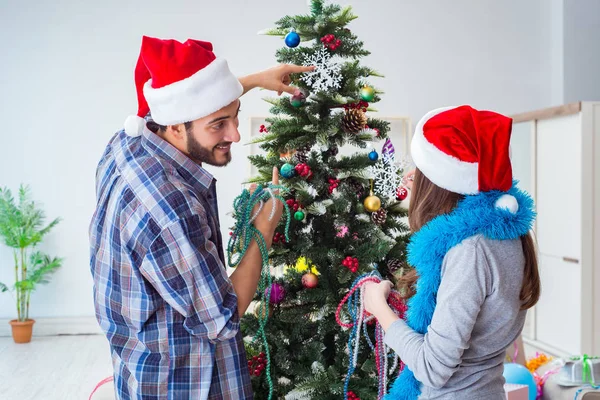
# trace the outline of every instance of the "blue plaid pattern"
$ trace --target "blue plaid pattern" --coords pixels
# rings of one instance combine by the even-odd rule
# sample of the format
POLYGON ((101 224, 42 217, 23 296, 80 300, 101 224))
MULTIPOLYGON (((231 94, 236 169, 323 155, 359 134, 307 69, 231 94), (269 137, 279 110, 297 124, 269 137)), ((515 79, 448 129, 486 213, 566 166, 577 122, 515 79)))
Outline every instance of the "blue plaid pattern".
POLYGON ((141 137, 129 137, 122 130, 112 138, 99 162, 96 179, 97 207, 90 225, 91 269, 93 277, 96 316, 110 343, 117 399, 173 399, 252 399, 252 392, 246 357, 239 326, 236 295, 226 272, 220 231, 214 178, 204 169, 161 138, 146 129, 141 137))

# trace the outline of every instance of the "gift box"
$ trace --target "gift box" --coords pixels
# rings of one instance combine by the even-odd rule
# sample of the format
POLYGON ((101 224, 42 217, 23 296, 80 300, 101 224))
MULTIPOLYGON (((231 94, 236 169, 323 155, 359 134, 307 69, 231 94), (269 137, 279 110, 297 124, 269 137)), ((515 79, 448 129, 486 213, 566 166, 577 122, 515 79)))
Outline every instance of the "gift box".
POLYGON ((506 400, 529 400, 529 389, 527 385, 513 384, 504 384, 504 388, 506 395, 506 400))
POLYGON ((578 386, 586 384, 595 385, 600 385, 600 357, 591 357, 587 355, 583 355, 564 360, 564 364, 557 377, 557 383, 562 386, 578 386))

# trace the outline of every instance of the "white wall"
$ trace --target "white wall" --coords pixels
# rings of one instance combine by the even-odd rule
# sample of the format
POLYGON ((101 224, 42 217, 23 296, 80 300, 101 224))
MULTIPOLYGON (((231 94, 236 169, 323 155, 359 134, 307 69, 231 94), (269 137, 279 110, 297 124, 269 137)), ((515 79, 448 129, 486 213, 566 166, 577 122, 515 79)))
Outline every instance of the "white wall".
POLYGON ((550 11, 551 24, 552 28, 550 34, 550 41, 548 45, 550 53, 551 83, 551 99, 552 105, 559 105, 564 103, 564 0, 551 0, 549 5, 550 11))
MULTIPOLYGON (((30 183, 36 198, 43 202, 50 218, 60 216, 65 219, 43 245, 43 249, 66 258, 65 264, 48 286, 41 287, 32 297, 32 317, 93 315, 92 284, 89 271, 87 229, 94 207, 94 174, 97 161, 111 135, 121 127, 126 116, 136 111, 133 71, 142 34, 183 39, 190 37, 213 41, 218 55, 226 57, 235 73, 245 74, 274 64, 274 51, 283 43, 276 38, 255 36, 256 32, 285 14, 307 13, 306 1, 256 0, 188 1, 170 2, 155 0, 121 2, 116 0, 93 2, 70 1, 29 3, 15 0, 0 1, 0 94, 0 130, 2 137, 0 152, 0 185, 15 189, 20 182, 30 183)), ((415 123, 427 110, 440 106, 467 103, 508 113, 549 106, 551 94, 550 44, 551 18, 544 0, 479 0, 432 1, 392 0, 346 1, 342 4, 352 3, 360 18, 350 25, 373 53, 366 62, 388 77, 372 82, 387 92, 379 106, 382 116, 409 115, 415 123)), ((239 145, 234 150, 234 161, 226 168, 217 170, 223 234, 226 240, 231 219, 226 215, 245 175, 247 147, 239 145)), ((252 115, 265 115, 269 109, 257 91, 243 98, 241 121, 242 140, 248 137, 247 118, 252 115)), ((0 281, 12 282, 11 257, 7 249, 0 246, 0 281)), ((0 296, 0 318, 12 317, 14 306, 9 296, 0 296)))
POLYGON ((549 45, 551 76, 551 105, 557 105, 581 101, 600 101, 600 54, 598 42, 600 35, 600 2, 596 0, 550 0, 548 6, 551 17, 551 32, 549 45))
POLYGON ((564 103, 586 100, 591 101, 600 100, 600 61, 600 1, 594 0, 564 1, 564 103))

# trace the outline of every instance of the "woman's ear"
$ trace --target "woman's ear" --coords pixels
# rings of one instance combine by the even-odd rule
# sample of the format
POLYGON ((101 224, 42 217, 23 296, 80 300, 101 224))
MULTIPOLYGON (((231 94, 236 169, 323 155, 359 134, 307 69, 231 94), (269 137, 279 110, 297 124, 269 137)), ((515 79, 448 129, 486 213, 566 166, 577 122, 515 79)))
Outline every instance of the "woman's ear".
POLYGON ((412 190, 413 181, 414 179, 415 169, 412 169, 405 174, 402 180, 403 185, 410 190, 412 190))

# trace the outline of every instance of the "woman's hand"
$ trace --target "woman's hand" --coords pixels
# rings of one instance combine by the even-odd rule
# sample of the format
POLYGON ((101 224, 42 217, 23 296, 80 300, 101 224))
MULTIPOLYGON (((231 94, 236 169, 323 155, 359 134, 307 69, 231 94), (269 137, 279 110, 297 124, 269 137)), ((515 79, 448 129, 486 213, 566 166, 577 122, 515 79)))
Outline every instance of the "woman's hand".
POLYGON ((385 332, 387 332, 388 328, 399 318, 390 307, 387 302, 387 299, 393 286, 392 282, 386 280, 379 283, 368 282, 370 283, 365 284, 364 303, 366 311, 374 315, 385 332))
POLYGON ((387 299, 393 286, 392 282, 386 280, 379 283, 369 282, 365 284, 364 303, 366 311, 376 316, 379 313, 389 307, 387 303, 387 299))

